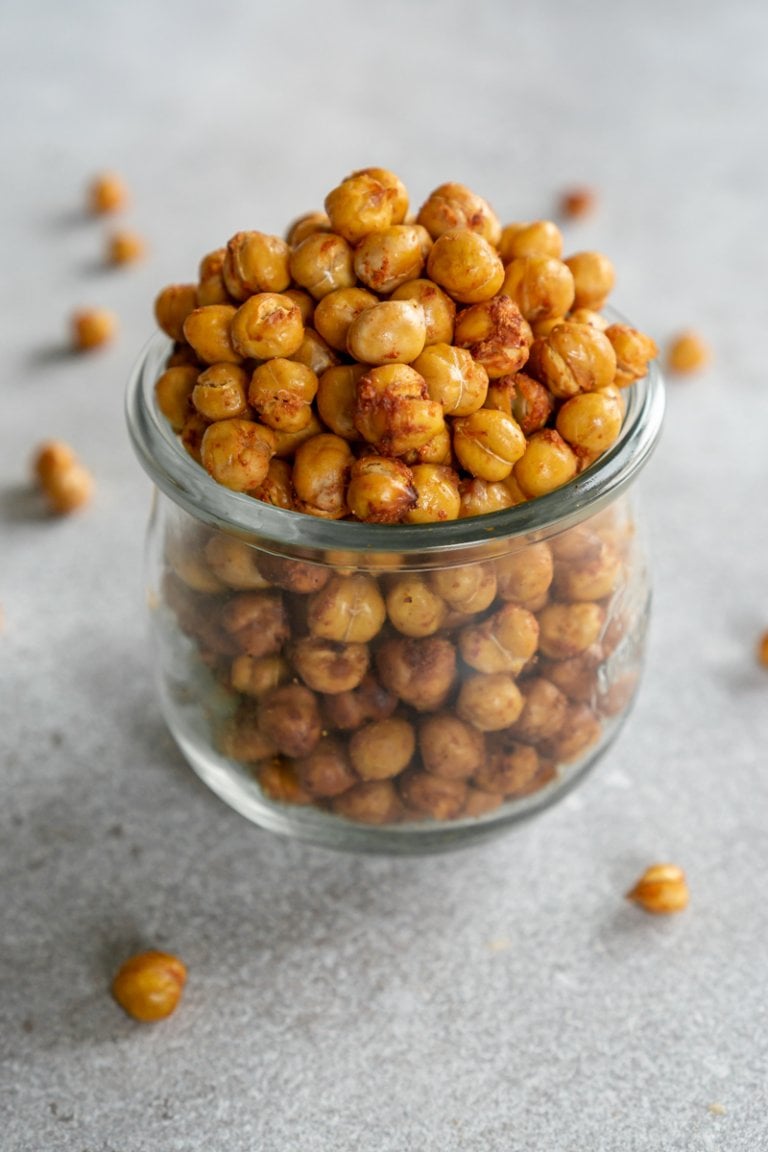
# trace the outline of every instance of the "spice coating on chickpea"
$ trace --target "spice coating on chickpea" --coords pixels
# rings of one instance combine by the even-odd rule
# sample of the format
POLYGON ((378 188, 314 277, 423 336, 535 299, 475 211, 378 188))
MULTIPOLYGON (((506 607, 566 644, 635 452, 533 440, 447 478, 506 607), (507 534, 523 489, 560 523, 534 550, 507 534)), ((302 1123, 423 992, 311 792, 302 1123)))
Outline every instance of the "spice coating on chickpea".
MULTIPOLYGON (((208 420, 213 421, 234 418, 245 414, 248 406, 247 385, 247 375, 241 366, 231 363, 219 363, 211 366, 197 376, 191 392, 191 401, 197 411, 208 420)), ((182 373, 183 368, 174 370, 182 373)))
POLYGON ((492 245, 498 245, 501 235, 501 227, 497 217, 487 201, 460 183, 450 182, 441 185, 432 192, 419 211, 416 222, 425 227, 435 241, 449 230, 465 229, 479 234, 492 245))
POLYGON ((416 504, 418 499, 412 470, 400 460, 376 455, 366 455, 355 461, 351 466, 347 498, 349 509, 356 519, 371 523, 397 523, 402 521, 416 504))
POLYGON ((209 424, 203 435, 200 448, 201 461, 211 476, 224 486, 236 491, 246 491, 257 487, 266 477, 270 460, 275 450, 275 437, 271 429, 251 421, 240 419, 228 419, 209 424))
POLYGON ((523 367, 528 358, 532 335, 530 329, 517 305, 509 296, 502 294, 481 303, 462 309, 456 321, 454 338, 457 345, 468 349, 474 361, 483 367, 491 380, 517 371, 523 367))
POLYGON ((230 308, 231 345, 239 356, 260 359, 275 357, 289 357, 297 352, 304 336, 304 329, 299 308, 291 299, 280 294, 270 292, 257 294, 248 298, 239 309, 230 308))
POLYGON ((412 449, 419 449, 440 433, 444 425, 443 409, 439 403, 430 399, 423 377, 413 369, 403 364, 393 364, 373 368, 358 380, 354 416, 355 425, 360 435, 369 443, 375 445, 383 455, 398 456, 412 449))
POLYGON ((426 321, 423 308, 416 299, 379 302, 361 311, 352 321, 347 332, 347 351, 359 361, 375 365, 394 363, 408 364, 417 358, 424 348, 426 337, 426 321))
POLYGON ((384 182, 371 173, 375 170, 367 170, 346 179, 328 194, 324 203, 334 231, 350 243, 355 244, 371 233, 382 231, 396 223, 402 207, 399 192, 390 182, 384 182))
POLYGON ((160 328, 173 340, 179 342, 184 340, 183 324, 189 314, 198 306, 197 291, 197 286, 193 284, 172 284, 161 290, 155 299, 154 312, 156 320, 160 328))
POLYGON ((386 606, 376 581, 371 577, 361 574, 351 576, 333 575, 321 590, 311 597, 308 608, 307 623, 310 630, 314 635, 343 643, 367 643, 378 634, 386 618, 386 606))
POLYGON ((354 458, 348 442, 343 438, 330 433, 321 433, 299 445, 295 453, 292 480, 298 510, 310 510, 314 515, 329 519, 339 519, 348 512, 346 491, 349 474, 354 458))
POLYGON ((389 294, 406 282, 415 279, 420 275, 426 259, 420 229, 413 225, 400 224, 375 232, 371 232, 360 241, 355 250, 354 259, 354 268, 358 279, 369 288, 380 294, 389 294))
POLYGON ((396 300, 414 299, 420 303, 424 310, 426 326, 426 346, 438 343, 452 344, 453 340, 454 324, 456 309, 455 302, 441 289, 429 279, 413 279, 402 285, 392 293, 391 299, 396 300))
POLYGON ((312 415, 311 405, 317 391, 318 379, 314 372, 303 364, 280 357, 275 357, 255 368, 248 389, 248 401, 258 414, 263 423, 275 429, 291 432, 300 431, 310 423, 312 415))
POLYGON ((221 270, 224 283, 229 293, 235 300, 242 301, 255 294, 265 292, 281 292, 290 285, 289 259, 290 249, 286 242, 279 238, 256 231, 236 233, 229 241, 221 270))
POLYGON ((112 341, 117 334, 117 319, 114 313, 105 309, 90 308, 78 311, 73 314, 71 322, 72 343, 75 349, 82 351, 88 351, 104 345, 112 341))
POLYGON ((480 234, 460 229, 455 229, 444 233, 436 241, 429 254, 427 265, 429 276, 455 300, 461 303, 472 304, 490 299, 500 292, 504 279, 504 266, 496 250, 480 234))
POLYGON ((483 366, 475 361, 469 350, 442 343, 435 343, 425 348, 412 364, 413 369, 421 375, 426 385, 430 398, 441 405, 445 414, 455 416, 466 416, 482 407, 486 397, 489 385, 487 372, 483 366))
POLYGON ((204 363, 211 365, 218 363, 239 363, 242 357, 234 344, 233 335, 233 323, 238 311, 232 305, 222 304, 195 308, 186 318, 183 323, 183 336, 204 363))
POLYGON ((181 960, 170 954, 157 951, 148 951, 134 956, 124 962, 113 979, 111 990, 114 998, 127 1014, 140 1021, 150 1022, 162 1019, 172 1014, 179 1002, 187 977, 187 969, 181 960))
POLYGON ((574 278, 568 266, 560 260, 544 255, 516 257, 506 266, 502 292, 513 299, 526 320, 531 323, 565 316, 574 302, 575 291, 574 278))

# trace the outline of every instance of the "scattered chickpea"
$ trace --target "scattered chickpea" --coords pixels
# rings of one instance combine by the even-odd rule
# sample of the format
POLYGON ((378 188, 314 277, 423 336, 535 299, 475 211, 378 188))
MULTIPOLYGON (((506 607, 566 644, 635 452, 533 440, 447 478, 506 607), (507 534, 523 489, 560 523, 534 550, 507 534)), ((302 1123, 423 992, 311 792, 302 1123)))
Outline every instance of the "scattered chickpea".
POLYGON ((109 263, 116 265, 122 265, 134 263, 142 259, 146 252, 146 245, 144 239, 137 233, 125 230, 115 231, 108 239, 107 248, 107 259, 109 263))
POLYGON ((79 461, 71 448, 62 441, 49 441, 39 446, 33 461, 33 469, 35 476, 52 511, 58 515, 67 515, 89 502, 93 489, 93 480, 91 475, 79 461))
POLYGON ((112 982, 112 995, 123 1010, 135 1019, 145 1022, 151 1022, 165 1018, 172 1014, 178 1005, 187 977, 187 969, 181 960, 170 954, 157 951, 150 951, 134 955, 120 967, 112 982))
POLYGON ((768 630, 763 633, 758 642, 757 650, 758 660, 761 665, 768 668, 768 630))
POLYGON ((113 340, 117 332, 117 318, 113 312, 105 309, 90 308, 78 311, 73 314, 71 323, 73 347, 81 351, 87 351, 105 345, 113 340))
POLYGON ((114 213, 124 208, 128 200, 128 190, 122 178, 116 172, 104 172, 94 178, 88 189, 88 206, 91 213, 98 215, 114 213))
POLYGON ((700 335, 694 331, 690 330, 679 334, 672 339, 667 350, 666 362, 669 370, 677 374, 688 374, 701 370, 707 364, 711 357, 711 351, 700 335))
POLYGON ((689 903, 689 891, 685 875, 681 868, 673 864, 657 864, 649 867, 627 893, 626 898, 641 906, 644 910, 652 914, 672 914, 683 911, 689 903))
POLYGON ((561 215, 569 219, 579 219, 592 214, 597 206, 597 194, 593 188, 586 186, 575 186, 562 191, 559 206, 561 215))

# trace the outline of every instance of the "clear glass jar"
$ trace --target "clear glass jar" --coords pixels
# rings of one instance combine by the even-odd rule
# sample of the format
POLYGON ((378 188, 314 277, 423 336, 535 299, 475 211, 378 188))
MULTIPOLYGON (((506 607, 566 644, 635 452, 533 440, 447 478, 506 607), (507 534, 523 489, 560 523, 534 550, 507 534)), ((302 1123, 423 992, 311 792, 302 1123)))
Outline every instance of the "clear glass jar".
POLYGON ((621 437, 597 462, 560 490, 517 507, 478 517, 425 525, 378 525, 324 520, 274 507, 220 486, 188 455, 155 405, 154 387, 171 346, 164 336, 152 338, 131 376, 127 400, 128 423, 135 451, 157 488, 148 536, 147 575, 155 670, 164 718, 191 767, 224 801, 262 827, 332 847, 387 852, 434 851, 478 840, 544 808, 573 788, 610 745, 631 708, 642 662, 651 596, 645 553, 630 487, 658 441, 663 414, 663 385, 656 366, 630 389, 621 437))

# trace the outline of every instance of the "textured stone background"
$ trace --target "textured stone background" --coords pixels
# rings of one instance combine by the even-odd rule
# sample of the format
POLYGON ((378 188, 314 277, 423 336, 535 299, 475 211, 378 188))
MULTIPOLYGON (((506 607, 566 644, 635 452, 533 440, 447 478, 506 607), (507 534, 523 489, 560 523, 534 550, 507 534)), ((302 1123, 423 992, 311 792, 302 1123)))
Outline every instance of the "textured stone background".
POLYGON ((768 1145, 766 957, 768 678, 754 663, 754 639, 768 623, 766 295, 768 12, 763 2, 518 5, 482 2, 180 3, 8 0, 0 40, 3 235, 1 288, 0 549, 0 713, 2 904, 0 931, 0 1144, 5 1152, 241 1152, 660 1152, 754 1152, 768 1145), (715 346, 715 364, 701 377, 671 383, 665 437, 642 482, 654 555, 656 598, 647 672, 636 711, 610 756, 578 793, 538 820, 484 847, 433 859, 350 858, 262 834, 204 791, 164 733, 150 681, 143 627, 141 553, 150 489, 128 449, 122 414, 123 381, 151 327, 150 304, 159 285, 192 275, 198 256, 244 226, 278 231, 353 168, 369 162, 396 168, 418 203, 437 182, 459 178, 484 193, 507 219, 548 215, 563 184, 585 180, 600 189, 601 212, 567 231, 568 248, 604 247, 620 269, 614 303, 663 343, 674 329, 694 323, 715 346), (192 973, 182 1009, 163 1025, 142 1028, 125 1018, 107 995, 110 972, 128 951, 143 944, 177 950, 192 973), (129 221, 151 238, 153 258, 133 271, 101 270, 102 225, 80 216, 84 180, 105 165, 123 170, 135 194, 129 221), (50 434, 70 440, 97 476, 97 499, 86 513, 62 522, 46 519, 26 484, 30 448, 50 434), (661 923, 626 905, 621 894, 647 863, 667 857, 688 869, 694 898, 686 915, 661 923), (119 344, 86 360, 65 353, 68 312, 88 302, 117 308, 123 324, 119 344))

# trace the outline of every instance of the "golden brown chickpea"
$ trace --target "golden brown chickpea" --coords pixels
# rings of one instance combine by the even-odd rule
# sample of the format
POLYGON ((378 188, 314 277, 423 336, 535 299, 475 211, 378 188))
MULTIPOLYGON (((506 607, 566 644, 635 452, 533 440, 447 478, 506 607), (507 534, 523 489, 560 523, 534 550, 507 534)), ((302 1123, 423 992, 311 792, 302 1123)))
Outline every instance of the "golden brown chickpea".
POLYGON ((458 647, 464 662, 474 670, 484 673, 504 672, 518 675, 536 652, 538 645, 539 627, 535 615, 515 603, 508 603, 481 623, 465 627, 459 634, 458 647))
POLYGON ((612 545, 606 542, 602 542, 596 555, 575 561, 558 563, 554 581, 554 590, 558 598, 573 601, 583 601, 600 600, 612 595, 618 584, 622 568, 621 557, 612 545))
POLYGON ((459 518, 466 518, 488 514, 510 508, 523 501, 517 501, 507 485, 507 480, 491 482, 474 477, 462 480, 459 485, 460 508, 459 513, 459 518))
POLYGON ((168 531, 165 541, 165 560, 175 573, 188 587, 203 593, 215 593, 229 590, 208 562, 203 542, 205 536, 174 531, 168 531))
POLYGON ((485 402, 485 407, 500 410, 515 419, 526 437, 546 426, 554 410, 554 399, 546 387, 520 371, 516 375, 503 376, 491 382, 485 402))
POLYGON ((452 689, 456 673, 456 655, 454 645, 443 637, 433 636, 422 638, 394 636, 380 642, 375 653, 376 668, 383 686, 417 711, 434 711, 443 706, 452 689))
POLYGON ((561 215, 570 219, 577 219, 593 214, 597 205, 597 195, 595 189, 587 186, 577 186, 564 190, 560 197, 559 208, 561 215))
POLYGON ((468 350, 440 343, 427 346, 411 366, 424 378, 430 398, 441 405, 446 415, 465 416, 477 411, 483 405, 488 389, 488 376, 484 367, 476 362, 468 350))
POLYGON ((311 405, 318 388, 318 377, 305 365, 280 357, 276 357, 260 365, 253 372, 248 390, 248 400, 263 422, 271 428, 289 432, 299 431, 309 425, 312 414, 311 405))
POLYGON ((184 340, 183 325, 186 318, 197 306, 197 286, 193 284, 172 284, 163 289, 156 298, 154 306, 154 314, 159 327, 174 341, 179 342, 184 340))
POLYGON ((303 324, 307 327, 312 325, 314 316, 315 306, 315 302, 313 298, 309 293, 302 289, 294 288, 288 288, 282 294, 295 303, 299 309, 301 314, 303 324))
POLYGON ((408 213, 409 199, 406 187, 397 175, 390 170, 380 167, 367 167, 350 173, 351 177, 369 177, 381 184, 392 195, 392 224, 398 224, 404 221, 408 213))
POLYGON ((353 768, 363 780, 379 780, 394 777, 406 768, 413 757, 416 746, 416 739, 413 727, 406 719, 396 716, 372 722, 357 730, 349 739, 348 749, 353 768))
POLYGON ((605 610, 598 604, 591 602, 549 603, 539 614, 540 637, 539 642, 542 654, 552 659, 559 660, 566 659, 584 652, 599 639, 605 622, 605 610))
POLYGON ((485 759, 485 739, 481 732, 449 713, 439 713, 425 718, 419 725, 418 742, 424 768, 433 775, 449 779, 466 779, 478 771, 485 759))
POLYGON ((314 313, 314 322, 316 330, 329 345, 345 353, 347 346, 347 340, 349 329, 353 321, 364 311, 379 303, 378 296, 361 288, 354 287, 339 289, 326 295, 318 303, 314 313))
POLYGON ((88 351, 113 341, 117 331, 117 319, 114 313, 105 309, 90 308, 78 311, 73 314, 71 321, 72 344, 75 349, 82 351, 88 351))
POLYGON ((368 671, 369 657, 367 646, 359 643, 345 644, 310 635, 296 640, 292 646, 290 654, 291 662, 296 672, 306 685, 315 691, 330 695, 353 690, 359 685, 368 671))
POLYGON ((354 458, 348 441, 331 433, 320 433, 296 447, 292 476, 297 509, 325 519, 341 519, 348 511, 346 495, 348 479, 354 458))
POLYGON ((348 178, 330 192, 325 200, 325 207, 330 219, 333 230, 350 243, 355 244, 370 233, 384 230, 397 222, 395 218, 401 210, 402 200, 399 190, 388 180, 385 184, 368 170, 348 178))
POLYGON ((247 375, 241 366, 230 363, 213 364, 198 376, 191 395, 191 400, 196 410, 208 420, 213 421, 237 417, 246 413, 248 405, 247 396, 247 375))
POLYGON ((615 273, 611 261, 599 252, 588 251, 574 254, 565 260, 573 275, 575 290, 573 307, 595 310, 602 308, 614 285, 615 273))
POLYGON ((597 643, 576 656, 542 664, 542 673, 570 699, 579 703, 591 703, 597 696, 599 671, 604 659, 603 647, 597 643))
POLYGON ((372 369, 358 380, 354 419, 358 432, 367 442, 376 446, 383 455, 398 456, 410 450, 422 447, 442 431, 444 425, 443 410, 440 404, 430 399, 423 377, 413 369, 401 364, 391 364, 372 369))
POLYGON ((426 322, 422 305, 416 300, 382 301, 362 310, 351 323, 347 333, 347 351, 359 361, 375 365, 394 363, 406 364, 416 359, 424 347, 426 336, 426 322))
POLYGON ((455 229, 442 234, 431 249, 427 264, 429 276, 455 300, 461 303, 472 304, 490 299, 500 292, 504 279, 504 266, 495 249, 480 234, 462 229, 455 229))
POLYGON ((549 756, 560 763, 573 761, 583 754, 588 748, 598 741, 601 734, 601 724, 590 708, 583 704, 572 703, 568 708, 563 724, 558 734, 552 738, 541 743, 540 748, 543 755, 549 756))
POLYGON ((503 745, 492 750, 474 777, 474 784, 483 791, 508 796, 518 794, 526 790, 538 773, 539 767, 539 759, 536 749, 526 744, 505 740, 503 745))
POLYGON ((500 481, 509 475, 514 465, 523 455, 526 449, 525 437, 514 419, 497 410, 482 408, 466 417, 453 419, 453 446, 455 454, 463 467, 474 476, 487 481, 500 481))
POLYGON ((432 523, 458 519, 460 513, 461 503, 458 474, 449 466, 432 464, 417 464, 411 470, 413 487, 416 493, 416 503, 406 512, 405 519, 406 523, 432 523))
POLYGON ((343 643, 367 643, 379 632, 386 618, 386 607, 377 583, 372 577, 360 574, 351 576, 337 575, 331 576, 324 588, 312 597, 309 603, 307 621, 310 631, 316 636, 343 643))
POLYGON ((575 288, 572 274, 566 264, 554 258, 543 256, 527 256, 513 259, 506 267, 504 281, 501 291, 512 298, 527 321, 534 323, 565 316, 573 304, 575 288))
POLYGON ((265 292, 280 293, 290 285, 289 259, 290 251, 288 244, 278 237, 257 231, 243 231, 235 234, 228 242, 226 255, 222 268, 223 280, 230 295, 240 302, 252 295, 265 292))
POLYGON ((381 294, 388 294, 406 282, 417 278, 423 269, 426 258, 423 248, 422 230, 415 225, 399 224, 382 230, 370 233, 360 241, 355 250, 354 267, 358 279, 372 290, 381 294))
POLYGON ((500 255, 505 265, 517 258, 533 256, 549 257, 558 260, 562 257, 563 239, 561 231, 554 222, 547 220, 540 220, 528 223, 512 223, 503 228, 498 246, 500 255))
POLYGON ((389 620, 399 633, 412 637, 425 637, 433 634, 441 628, 447 615, 447 605, 418 573, 395 578, 387 593, 386 602, 389 620))
POLYGON ((419 211, 416 222, 425 227, 435 241, 450 230, 465 229, 481 235, 490 245, 498 245, 501 235, 501 227, 498 219, 488 202, 460 183, 449 182, 441 185, 432 192, 419 211))
POLYGON ((58 515, 67 515, 90 501, 93 489, 93 478, 80 462, 71 448, 62 441, 49 441, 42 444, 37 451, 33 460, 33 470, 51 510, 58 515))
POLYGON ((577 467, 576 455, 557 432, 550 429, 545 429, 533 434, 528 440, 524 453, 514 466, 514 477, 525 495, 531 498, 547 494, 566 483, 576 475, 577 467))
POLYGON ((613 346, 617 363, 614 383, 620 387, 626 387, 647 374, 649 361, 658 355, 658 347, 651 338, 638 330, 623 324, 613 324, 605 329, 605 334, 613 346))
POLYGON ((358 687, 350 691, 323 697, 323 713, 325 722, 328 727, 347 731, 355 730, 368 721, 384 719, 394 712, 398 702, 396 697, 384 689, 372 674, 367 674, 358 687))
POLYGON ((319 377, 331 367, 337 366, 341 359, 330 347, 317 332, 310 328, 305 328, 303 338, 296 352, 291 355, 290 359, 307 366, 319 377))
POLYGON ((262 359, 274 357, 290 357, 298 350, 304 336, 304 329, 299 308, 292 300, 277 293, 261 293, 248 298, 238 310, 231 309, 231 337, 233 346, 241 356, 262 359))
POLYGON ((201 361, 209 365, 220 363, 239 363, 241 359, 240 351, 234 344, 234 330, 233 323, 238 311, 231 305, 209 305, 201 308, 195 308, 186 318, 183 325, 184 338, 193 348, 201 361))
POLYGON ((105 172, 96 176, 91 182, 87 191, 87 203, 89 211, 95 215, 114 213, 124 208, 129 198, 128 189, 122 177, 114 172, 105 172))
POLYGON ((409 450, 401 455, 401 459, 411 467, 421 463, 453 466, 453 457, 451 437, 447 423, 444 420, 437 433, 424 444, 418 448, 409 450))
POLYGON ((180 433, 181 442, 188 453, 197 463, 202 464, 202 457, 201 452, 203 438, 210 424, 206 419, 194 410, 186 419, 180 433))
POLYGON ((232 304, 232 299, 227 290, 221 273, 215 273, 199 283, 197 289, 197 306, 201 307, 216 304, 232 304))
POLYGON ((497 582, 494 570, 489 564, 473 564, 437 570, 430 574, 430 582, 440 597, 455 611, 471 614, 482 612, 491 605, 496 596, 497 582))
POLYGON ((334 291, 355 286, 352 248, 342 236, 334 233, 317 232, 310 235, 293 249, 290 258, 290 274, 294 282, 309 292, 316 301, 334 291))
POLYGON ((399 819, 402 808, 391 780, 380 780, 358 784, 336 797, 332 801, 333 811, 338 815, 356 822, 380 826, 395 822, 399 819))
POLYGON ((429 279, 414 279, 403 284, 392 293, 391 299, 396 300, 414 299, 418 301, 424 309, 426 325, 426 346, 439 343, 452 344, 456 306, 452 299, 429 279))
POLYGON ((289 636, 289 626, 282 598, 279 592, 269 591, 241 592, 225 603, 220 613, 220 622, 224 630, 233 640, 242 654, 257 658, 278 653, 289 636))
POLYGON ((210 276, 221 273, 227 253, 226 247, 222 247, 211 251, 202 257, 198 267, 198 274, 201 281, 206 279, 210 276))
POLYGON ((567 698, 552 682, 542 677, 536 677, 519 684, 524 701, 522 713, 510 730, 516 738, 528 743, 536 744, 543 740, 550 739, 558 734, 564 722, 568 706, 567 698))
POLYGON ((608 321, 600 312, 586 308, 573 308, 567 317, 568 322, 584 324, 596 328, 600 331, 606 331, 609 325, 608 321))
POLYGON ((467 348, 475 361, 485 369, 490 380, 520 370, 528 359, 532 335, 529 327, 516 304, 508 296, 500 295, 491 299, 464 309, 458 315, 455 326, 455 342, 460 347, 467 348))
POLYGON ((268 583, 261 574, 256 565, 258 554, 256 550, 245 543, 223 533, 216 533, 209 538, 204 548, 205 561, 217 578, 230 587, 242 590, 260 590, 268 587, 268 583))
POLYGON ((325 735, 308 755, 295 761, 293 765, 301 786, 314 797, 327 798, 339 796, 358 783, 359 779, 351 765, 347 751, 342 742, 325 735))
POLYGON ((113 233, 109 236, 107 244, 107 259, 109 263, 116 265, 122 265, 134 263, 142 259, 146 251, 146 245, 144 239, 137 233, 126 230, 120 230, 113 233))
POLYGON ((201 462, 210 475, 222 485, 235 491, 245 491, 258 487, 266 477, 270 460, 275 450, 275 437, 271 429, 249 420, 231 419, 218 421, 208 426, 203 435, 200 447, 201 462))
POLYGON ((257 558, 258 568, 268 582, 287 591, 305 595, 318 591, 329 581, 331 574, 327 568, 319 564, 289 559, 259 551, 257 558))
POLYGON ((124 962, 114 977, 111 990, 114 998, 128 1015, 140 1021, 150 1022, 169 1017, 177 1007, 187 978, 187 969, 180 959, 170 954, 157 951, 149 951, 134 956, 124 962))
POLYGON ((257 658, 243 654, 236 657, 232 663, 230 671, 230 683, 235 690, 248 696, 257 697, 290 680, 291 670, 283 655, 273 654, 257 658))
POLYGON ((464 807, 467 796, 467 786, 464 780, 437 777, 427 772, 412 771, 405 774, 398 782, 399 791, 408 808, 414 810, 418 817, 427 816, 437 820, 451 820, 460 815, 464 807))
POLYGON ((290 432, 275 430, 275 439, 276 443, 275 456, 291 461, 295 452, 300 445, 327 430, 313 411, 309 425, 297 432, 290 432))
POLYGON ((294 766, 286 762, 281 758, 276 756, 259 765, 256 770, 256 776, 262 791, 268 798, 278 803, 300 805, 306 805, 311 803, 311 796, 304 788, 300 782, 294 766))
POLYGON ((297 218, 288 228, 286 234, 286 240, 290 247, 295 248, 313 233, 330 231, 330 221, 326 213, 319 211, 310 211, 297 218))
POLYGON ((270 505, 288 510, 296 510, 295 495, 293 486, 291 465, 288 461, 274 457, 270 461, 266 477, 257 488, 249 490, 248 494, 254 498, 270 505))
MULTIPOLYGON (((255 714, 249 709, 242 707, 245 702, 241 701, 236 714, 224 722, 217 735, 217 747, 222 755, 242 763, 257 764, 275 756, 276 750, 273 743, 259 731, 255 714)), ((248 660, 248 657, 238 657, 238 660, 248 660)))
POLYGON ((558 432, 579 457, 599 455, 616 440, 621 430, 623 416, 620 402, 603 391, 578 394, 565 402, 558 411, 556 426, 558 432))
POLYGON ((666 364, 669 371, 676 374, 688 374, 701 370, 709 361, 711 357, 711 350, 698 333, 692 330, 688 330, 679 333, 672 339, 667 350, 666 364))
POLYGON ((547 543, 539 542, 527 546, 494 561, 498 595, 502 600, 517 603, 534 611, 543 606, 542 602, 546 597, 553 580, 554 567, 552 550, 547 543))
POLYGON ((185 366, 189 366, 197 368, 198 372, 202 370, 203 366, 198 359, 196 354, 192 348, 186 343, 176 343, 174 348, 165 361, 165 368, 185 366))
POLYGON ((517 720, 523 708, 523 698, 511 674, 501 673, 484 674, 480 673, 467 679, 462 683, 456 703, 456 712, 460 719, 484 732, 501 730, 507 728, 517 720))
POLYGON ((577 525, 552 537, 550 544, 555 559, 559 562, 585 561, 599 556, 602 540, 591 521, 577 525))
POLYGON ((351 467, 349 483, 347 490, 347 503, 350 511, 357 520, 373 523, 398 523, 403 521, 409 510, 415 506, 418 496, 413 481, 413 474, 410 468, 400 460, 376 455, 369 455, 356 460, 351 467))
POLYGON ((528 373, 546 385, 555 397, 566 399, 581 392, 597 390, 612 385, 616 369, 616 357, 613 347, 605 334, 591 326, 566 322, 557 326, 546 338, 536 340, 532 346, 527 369, 528 373))
POLYGON ((181 365, 166 369, 157 380, 155 386, 155 396, 158 407, 175 432, 181 431, 190 413, 190 406, 192 395, 198 379, 198 369, 189 365, 181 365))
POLYGON ((306 687, 298 684, 286 684, 279 686, 259 698, 257 706, 258 724, 260 729, 274 744, 280 753, 293 758, 304 757, 312 751, 321 737, 322 727, 316 695, 306 687))
POLYGON ((334 433, 348 440, 356 440, 358 436, 354 421, 354 414, 357 391, 357 382, 366 372, 366 365, 355 364, 335 366, 327 369, 319 378, 316 400, 318 412, 325 425, 334 433))

